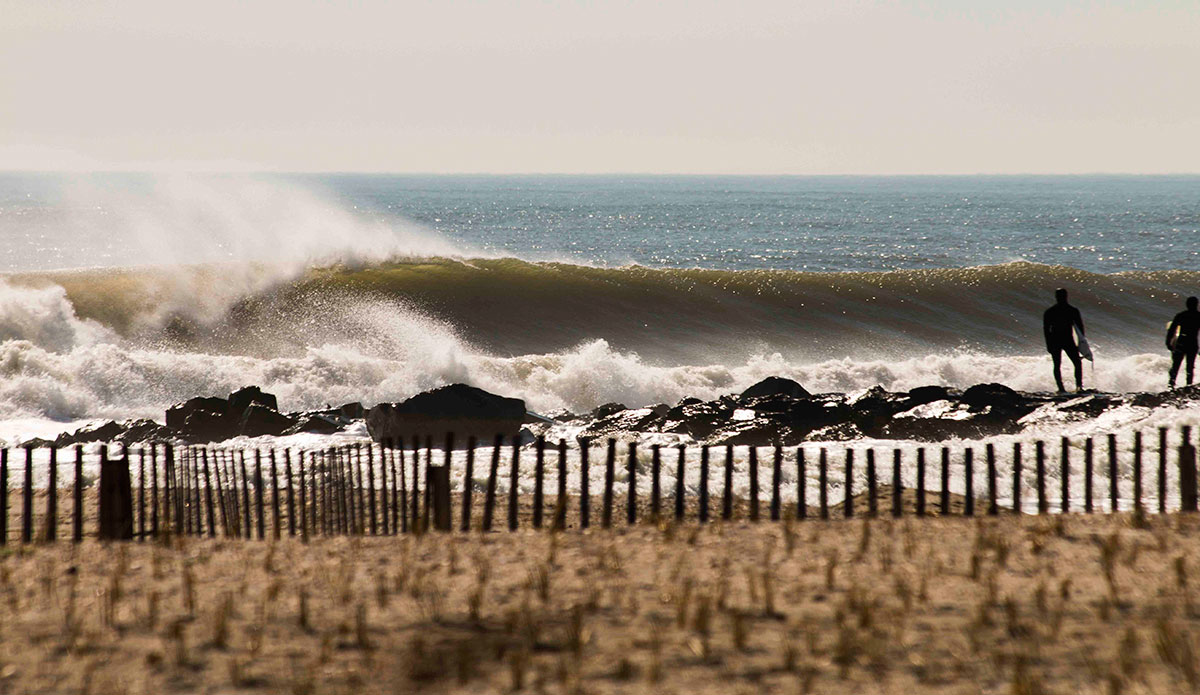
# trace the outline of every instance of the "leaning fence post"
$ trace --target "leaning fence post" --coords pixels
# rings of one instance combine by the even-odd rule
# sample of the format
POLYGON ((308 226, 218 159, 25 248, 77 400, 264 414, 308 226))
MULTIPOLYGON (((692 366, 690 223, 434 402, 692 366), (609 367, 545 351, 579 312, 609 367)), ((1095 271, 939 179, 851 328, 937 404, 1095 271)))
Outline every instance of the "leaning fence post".
POLYGON ((254 474, 255 496, 255 503, 257 515, 257 536, 259 540, 265 540, 265 532, 263 476, 262 469, 261 454, 260 450, 255 449, 254 456, 255 469, 254 474))
POLYGON ((819 453, 819 460, 818 464, 819 470, 819 514, 821 519, 825 520, 829 519, 828 499, 828 492, 827 488, 828 480, 828 476, 827 453, 826 448, 822 447, 819 453))
MULTIPOLYGON (((477 444, 476 436, 468 436, 466 459, 463 481, 461 527, 462 532, 470 531, 473 484, 474 455, 477 444)), ((388 530, 388 524, 386 498, 386 471, 383 478, 385 504, 383 506, 383 532, 386 536, 388 530)))
POLYGON ((290 449, 284 449, 284 458, 286 481, 286 499, 289 537, 294 537, 296 532, 295 488, 294 488, 292 464, 290 454, 290 449))
POLYGON ((993 516, 999 513, 997 498, 998 491, 997 486, 995 455, 994 447, 993 443, 987 443, 985 451, 986 456, 987 478, 987 482, 989 501, 987 510, 987 514, 993 516))
POLYGON ((497 487, 498 470, 503 442, 503 435, 497 434, 495 436, 486 489, 484 515, 482 526, 483 531, 491 531, 492 529, 497 487))
POLYGON ((613 511, 615 454, 616 440, 611 438, 607 442, 607 446, 604 489, 602 512, 602 528, 611 528, 613 511))
POLYGON ((508 513, 508 530, 515 531, 519 527, 518 510, 519 455, 520 449, 520 435, 513 436, 512 450, 508 513))
POLYGON ((1140 431, 1135 431, 1134 436, 1133 482, 1134 494, 1134 510, 1137 515, 1144 513, 1142 495, 1143 497, 1142 480, 1142 439, 1140 431))
POLYGON ((1182 426, 1181 439, 1178 449, 1178 458, 1180 474, 1179 483, 1180 487, 1181 511, 1188 512, 1196 512, 1198 508, 1197 471, 1197 459, 1196 448, 1191 442, 1191 426, 1182 426))
MULTIPOLYGON (((926 490, 925 477, 926 471, 925 448, 921 447, 917 450, 916 493, 916 514, 919 518, 925 516, 926 511, 925 504, 925 494, 926 490)), ((898 470, 895 476, 897 484, 899 481, 898 470)))
POLYGON ((677 448, 678 453, 675 486, 675 518, 678 523, 684 519, 685 511, 685 502, 684 498, 685 486, 685 463, 686 449, 684 445, 680 444, 677 448))
POLYGON ((733 504, 732 500, 733 486, 732 480, 733 476, 733 445, 727 443, 725 449, 725 457, 724 484, 722 502, 722 519, 727 521, 732 519, 732 512, 733 504))
POLYGON ((748 464, 750 491, 750 505, 749 516, 751 521, 755 522, 759 521, 759 491, 758 468, 757 447, 752 445, 749 448, 749 459, 748 464))
POLYGON ((699 506, 698 515, 700 523, 706 523, 709 519, 709 446, 705 443, 701 448, 699 497, 699 506))
POLYGON ((1109 474, 1110 486, 1110 499, 1111 511, 1115 513, 1119 510, 1118 483, 1118 461, 1117 442, 1115 434, 1108 434, 1108 441, 1109 474))
MULTIPOLYGON (((183 515, 182 498, 180 494, 179 479, 176 474, 176 463, 174 446, 168 443, 164 447, 164 510, 165 516, 164 525, 170 528, 172 518, 174 518, 174 534, 183 534, 183 515), (174 489, 174 497, 171 496, 174 489)), ((82 447, 76 446, 76 533, 80 539, 82 535, 82 488, 80 482, 82 475, 82 447)))
POLYGON ((628 486, 627 513, 627 523, 631 525, 636 523, 637 515, 637 489, 636 485, 637 471, 637 447, 636 442, 630 442, 628 446, 627 478, 628 486))
POLYGON ((299 482, 299 522, 300 534, 303 542, 307 543, 309 539, 309 517, 307 487, 305 464, 305 452, 302 450, 298 452, 297 463, 297 474, 299 482))
POLYGON ((206 522, 209 537, 216 537, 216 529, 214 521, 214 509, 208 452, 207 448, 203 448, 200 453, 203 471, 205 500, 206 522))
POLYGON ((852 518, 854 511, 853 488, 853 476, 854 450, 848 447, 845 452, 844 500, 844 514, 846 518, 852 518))
POLYGON ((1044 446, 1043 441, 1039 440, 1035 442, 1035 477, 1038 502, 1038 514, 1041 515, 1048 513, 1048 502, 1045 489, 1045 469, 1044 446))
POLYGON ((807 518, 807 506, 806 491, 807 485, 805 452, 803 447, 797 447, 797 518, 802 520, 807 518))
POLYGON ((1062 513, 1069 513, 1069 491, 1070 465, 1069 461, 1070 455, 1070 446, 1068 437, 1061 437, 1061 451, 1060 455, 1061 475, 1060 485, 1061 495, 1061 500, 1060 507, 1062 513))
MULTIPOLYGON (((145 504, 145 448, 139 448, 138 457, 138 470, 137 521, 138 530, 137 535, 139 542, 144 542, 146 531, 145 504)), ((56 467, 55 449, 51 448, 51 479, 56 482, 56 475, 54 471, 56 467)), ((56 495, 56 484, 52 484, 48 491, 49 495, 48 502, 53 506, 56 495)), ((47 540, 53 540, 52 534, 47 540)))
POLYGON ((542 525, 544 490, 544 449, 545 441, 543 436, 539 435, 536 439, 535 446, 535 480, 532 519, 532 524, 535 529, 540 529, 542 525))
POLYGON ((949 473, 950 461, 950 452, 949 447, 942 447, 941 452, 941 479, 940 502, 940 515, 944 516, 948 516, 950 512, 949 473))
POLYGON ((272 501, 273 536, 276 541, 281 538, 281 504, 279 487, 278 482, 278 467, 276 453, 273 447, 269 452, 272 501))
MULTIPOLYGON (((388 440, 380 441, 379 456, 379 467, 380 479, 379 502, 381 518, 381 535, 393 535, 390 510, 389 477, 389 462, 390 458, 388 440)), ((470 441, 474 443, 474 437, 470 441)), ((468 480, 468 491, 470 481, 468 480)))
POLYGON ((590 441, 586 436, 577 440, 580 458, 580 501, 579 505, 580 515, 580 527, 585 529, 590 527, 590 484, 589 455, 590 441))
POLYGON ((22 517, 22 528, 21 535, 23 543, 31 543, 33 538, 33 507, 34 501, 33 486, 32 446, 25 446, 24 483, 22 517))
POLYGON ((1085 470, 1084 474, 1085 496, 1085 513, 1091 514, 1094 508, 1093 489, 1094 461, 1093 439, 1089 436, 1085 441, 1085 470))
POLYGON ((1159 427, 1159 448, 1158 452, 1159 456, 1158 477, 1158 504, 1159 513, 1166 514, 1167 483, 1167 460, 1168 456, 1167 451, 1168 427, 1159 427))
MULTIPOLYGON (((252 521, 250 497, 250 480, 246 463, 244 450, 239 450, 238 455, 240 465, 241 481, 242 505, 242 527, 243 537, 247 539, 251 539, 252 529, 252 521)), ((326 516, 328 519, 328 511, 326 511, 326 516)))
POLYGON ((868 493, 868 517, 875 518, 878 514, 878 497, 874 450, 869 447, 866 452, 866 469, 868 493))
POLYGON ((657 523, 660 519, 661 507, 661 458, 660 445, 652 444, 651 501, 651 519, 653 523, 657 523))

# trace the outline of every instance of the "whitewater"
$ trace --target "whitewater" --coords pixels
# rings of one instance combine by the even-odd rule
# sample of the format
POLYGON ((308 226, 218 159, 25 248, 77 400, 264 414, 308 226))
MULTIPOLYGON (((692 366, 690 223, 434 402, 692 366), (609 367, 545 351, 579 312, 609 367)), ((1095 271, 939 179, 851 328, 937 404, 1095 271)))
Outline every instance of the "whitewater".
MULTIPOLYGON (((814 259, 845 249, 842 270, 786 268, 777 260, 703 258, 706 249, 759 244, 753 215, 733 229, 729 209, 746 207, 744 198, 723 204, 711 181, 620 182, 538 181, 501 186, 496 180, 323 181, 244 177, 0 177, 4 272, 0 277, 0 436, 10 445, 98 420, 161 417, 165 407, 195 395, 222 395, 250 383, 276 394, 283 410, 400 400, 423 390, 458 381, 525 400, 534 411, 586 411, 610 401, 633 407, 734 393, 767 376, 787 376, 814 392, 852 392, 878 385, 894 392, 932 383, 960 388, 995 381, 1023 391, 1049 390, 1049 360, 1040 347, 1039 317, 1056 286, 1070 287, 1098 357, 1084 378, 1088 387, 1117 392, 1161 390, 1169 358, 1161 346, 1162 324, 1200 284, 1195 264, 1168 265, 1176 250, 1155 256, 1153 235, 1122 270, 1011 257, 993 263, 929 264, 959 220, 934 220, 914 238, 933 237, 892 267, 864 267, 860 248, 875 242, 875 223, 849 218, 820 245, 800 233, 792 244, 812 246, 814 259), (654 264, 629 251, 672 216, 697 241, 654 264), (546 229, 517 233, 511 219, 521 205, 538 212, 546 229), (614 232, 611 209, 620 205, 639 223, 614 232), (481 196, 502 211, 489 223, 481 196), (642 189, 659 185, 656 210, 642 189), (596 248, 591 257, 579 257, 581 239, 596 248), (699 211, 681 217, 688 200, 699 211)), ((879 207, 890 194, 904 198, 893 212, 914 208, 913 191, 880 193, 870 181, 857 187, 860 204, 879 207)), ((784 217, 830 222, 827 206, 800 195, 784 217)), ((1193 208, 1164 210, 1172 239, 1199 218, 1193 208)), ((1167 414, 1129 413, 1128 422, 1159 421, 1167 414)), ((1129 230, 1119 226, 1093 233, 1125 240, 1129 230)), ((1012 246, 1013 233, 996 232, 993 245, 1012 246)), ((773 247, 788 244, 787 234, 770 231, 773 247)), ((778 195, 763 204, 780 218, 778 195)), ((1168 180, 1155 195, 1161 200, 1176 182, 1168 180)), ((724 188, 755 187, 734 178, 724 188)), ((758 188, 799 185, 768 180, 758 188)), ((936 197, 920 215, 935 215, 936 197)), ((979 224, 995 224, 993 210, 979 224)))

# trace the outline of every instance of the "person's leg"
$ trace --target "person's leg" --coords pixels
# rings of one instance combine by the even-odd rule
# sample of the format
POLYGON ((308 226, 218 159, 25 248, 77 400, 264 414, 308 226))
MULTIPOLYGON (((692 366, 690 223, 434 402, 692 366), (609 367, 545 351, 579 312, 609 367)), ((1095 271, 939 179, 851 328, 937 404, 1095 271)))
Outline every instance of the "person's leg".
POLYGON ((1186 373, 1187 384, 1190 386, 1193 382, 1194 367, 1197 355, 1197 351, 1193 350, 1187 354, 1186 373))
POLYGON ((1061 348, 1056 348, 1050 351, 1053 365, 1053 372, 1057 387, 1058 392, 1064 392, 1065 390, 1061 374, 1061 348))
POLYGON ((1174 388, 1176 383, 1177 376, 1185 355, 1185 352, 1181 350, 1174 350, 1172 353, 1172 363, 1169 372, 1169 388, 1174 388))
POLYGON ((1082 391, 1082 360, 1077 351, 1067 353, 1072 362, 1074 367, 1074 372, 1076 391, 1082 391))

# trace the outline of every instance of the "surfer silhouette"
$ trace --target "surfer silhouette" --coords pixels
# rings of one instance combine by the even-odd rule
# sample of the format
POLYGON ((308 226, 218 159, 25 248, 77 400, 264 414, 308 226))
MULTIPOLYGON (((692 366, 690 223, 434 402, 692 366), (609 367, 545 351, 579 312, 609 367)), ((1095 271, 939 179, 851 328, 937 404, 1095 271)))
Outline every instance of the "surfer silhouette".
POLYGON ((1186 382, 1189 386, 1193 383, 1194 365, 1200 344, 1200 313, 1197 309, 1198 300, 1195 296, 1186 299, 1186 310, 1177 314, 1169 325, 1165 342, 1172 355, 1172 362, 1169 373, 1169 388, 1174 388, 1181 363, 1186 359, 1186 382))
MULTIPOLYGON (((1082 368, 1081 349, 1084 345, 1077 345, 1074 334, 1077 330, 1082 344, 1085 339, 1083 322, 1079 311, 1067 302, 1067 290, 1060 288, 1055 291, 1056 303, 1044 312, 1043 324, 1046 347, 1052 358, 1054 375, 1059 392, 1065 392, 1061 371, 1061 357, 1064 352, 1074 365, 1075 386, 1077 391, 1082 391, 1082 368)), ((1083 348, 1083 355, 1090 358, 1090 349, 1083 348)))

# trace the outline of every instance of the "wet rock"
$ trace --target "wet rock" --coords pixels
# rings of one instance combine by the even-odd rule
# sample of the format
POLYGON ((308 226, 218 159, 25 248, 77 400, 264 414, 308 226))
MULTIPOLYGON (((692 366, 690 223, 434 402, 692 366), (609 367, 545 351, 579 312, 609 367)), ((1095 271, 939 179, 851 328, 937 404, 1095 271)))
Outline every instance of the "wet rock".
POLYGON ((771 376, 749 387, 740 394, 739 400, 744 400, 749 398, 767 396, 786 396, 794 398, 805 398, 810 395, 808 391, 796 381, 787 378, 771 376))
POLYGON ((911 408, 916 406, 941 400, 945 400, 951 398, 951 391, 947 387, 934 385, 917 387, 907 392, 907 408, 911 408))
POLYGON ((670 409, 660 426, 662 432, 685 434, 700 440, 709 438, 723 425, 729 421, 734 411, 728 404, 720 401, 704 402, 697 399, 686 399, 678 405, 670 409))
POLYGON ((365 419, 367 410, 364 407, 361 402, 354 402, 344 404, 337 408, 337 413, 339 417, 350 420, 354 420, 365 419))
POLYGON ((660 431, 666 418, 658 416, 651 408, 639 408, 618 411, 591 423, 580 432, 579 436, 593 439, 606 437, 621 433, 638 432, 653 432, 660 431))
POLYGON ((787 426, 776 420, 767 418, 755 418, 750 420, 736 422, 724 428, 709 439, 708 443, 716 445, 731 444, 737 446, 758 446, 789 445, 800 440, 787 426))
POLYGON ((278 412, 278 405, 276 397, 272 394, 264 392, 257 386, 246 386, 230 394, 228 398, 228 415, 233 419, 239 422, 243 419, 244 414, 251 405, 257 404, 278 412))
POLYGON ((108 442, 115 441, 124 431, 124 427, 114 421, 85 426, 70 434, 64 433, 58 436, 55 441, 55 446, 62 447, 85 443, 98 442, 108 442))
POLYGON ((332 434, 344 429, 344 424, 334 418, 320 414, 306 414, 300 416, 297 422, 284 431, 284 435, 303 433, 320 434, 332 434))
POLYGON ((165 419, 167 427, 178 430, 185 430, 188 417, 197 412, 204 412, 212 415, 223 416, 229 411, 229 404, 226 399, 217 397, 196 397, 170 407, 166 412, 165 419))
POLYGON ((1012 411, 1028 407, 1031 411, 1035 406, 1029 406, 1025 397, 1009 387, 996 383, 974 385, 964 391, 960 399, 974 410, 978 411, 988 407, 994 410, 1012 411))
POLYGON ((254 402, 245 408, 238 427, 238 434, 249 437, 268 436, 279 436, 297 423, 294 419, 260 403, 254 402))
POLYGON ((181 427, 175 428, 185 440, 194 443, 221 441, 237 436, 238 423, 235 422, 224 413, 216 413, 205 410, 195 410, 187 416, 181 427))
POLYGON ((598 420, 629 409, 623 404, 610 402, 599 406, 590 413, 590 417, 594 420, 598 420))
POLYGON ((454 433, 459 446, 465 445, 468 436, 474 436, 480 441, 490 441, 498 434, 508 437, 516 436, 520 432, 525 419, 526 410, 524 400, 503 397, 465 384, 455 384, 419 394, 401 403, 383 403, 371 408, 367 415, 367 428, 372 438, 377 441, 391 440, 396 441, 414 436, 444 438, 448 432, 454 433))
POLYGON ((176 437, 175 431, 152 420, 147 419, 129 420, 123 424, 123 432, 114 439, 125 444, 163 442, 170 441, 176 437))

